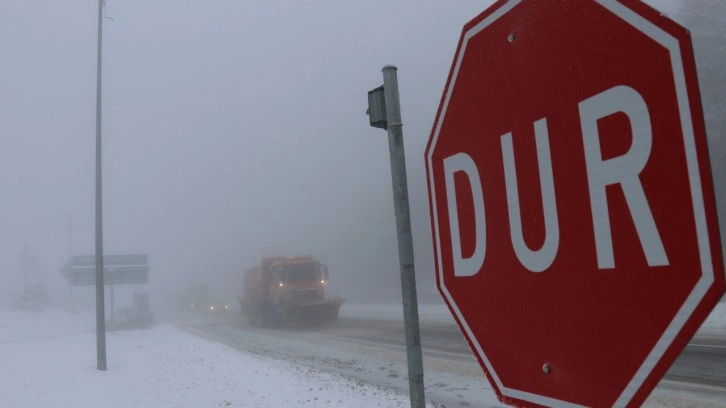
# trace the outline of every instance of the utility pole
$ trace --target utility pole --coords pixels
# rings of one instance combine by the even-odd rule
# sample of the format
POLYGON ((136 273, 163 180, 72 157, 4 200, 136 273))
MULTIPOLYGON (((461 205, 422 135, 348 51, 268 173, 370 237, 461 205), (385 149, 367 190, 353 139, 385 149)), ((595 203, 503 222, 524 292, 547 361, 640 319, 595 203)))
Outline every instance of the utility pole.
POLYGON ((98 7, 98 28, 97 51, 97 82, 96 105, 96 180, 95 203, 95 263, 96 285, 96 320, 97 342, 97 369, 103 371, 107 370, 106 357, 104 294, 103 253, 102 204, 102 166, 101 132, 102 126, 101 116, 102 108, 102 25, 104 0, 99 0, 98 7))
POLYGON ((369 92, 369 107, 368 111, 371 126, 388 130, 389 146, 398 246, 402 292, 410 398, 411 408, 424 408, 425 402, 422 355, 418 314, 413 248, 407 182, 400 104, 396 66, 387 65, 382 68, 384 85, 369 92))
POLYGON ((72 257, 72 228, 73 230, 72 223, 72 215, 70 211, 68 214, 68 224, 67 228, 68 232, 68 260, 70 261, 72 257))

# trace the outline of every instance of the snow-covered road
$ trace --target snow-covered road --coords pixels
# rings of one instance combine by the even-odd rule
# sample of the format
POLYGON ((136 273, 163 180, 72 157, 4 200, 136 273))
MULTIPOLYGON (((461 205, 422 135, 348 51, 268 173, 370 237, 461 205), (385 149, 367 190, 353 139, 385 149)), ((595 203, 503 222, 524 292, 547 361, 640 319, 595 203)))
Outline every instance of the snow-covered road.
MULTIPOLYGON (((358 325, 346 319, 329 327, 317 328, 268 329, 252 326, 236 316, 216 317, 210 320, 202 319, 183 323, 178 327, 213 341, 220 342, 240 350, 308 366, 322 371, 335 373, 349 378, 384 387, 404 393, 408 390, 406 353, 403 344, 390 335, 401 335, 400 326, 395 330, 390 321, 382 326, 370 322, 358 325), (377 330, 367 330, 368 336, 356 336, 372 326, 377 330)), ((458 352, 445 353, 437 352, 431 353, 425 348, 424 355, 426 399, 448 407, 467 406, 487 407, 500 406, 485 377, 471 357, 465 358, 458 352)))
MULTIPOLYGON (((236 348, 303 364, 367 382, 404 391, 407 389, 404 338, 399 306, 348 305, 342 312, 341 321, 332 325, 310 329, 269 329, 252 326, 236 314, 188 320, 180 326, 191 332, 236 348)), ((422 343, 424 355, 426 399, 448 406, 499 406, 487 381, 445 308, 429 306, 422 308, 422 343)), ((647 406, 726 406, 726 388, 720 385, 726 383, 726 347, 719 329, 726 326, 716 319, 705 326, 709 333, 716 333, 719 340, 708 349, 689 347, 670 372, 666 380, 662 381, 648 401, 647 406)), ((700 332, 698 342, 708 342, 708 336, 700 332)))

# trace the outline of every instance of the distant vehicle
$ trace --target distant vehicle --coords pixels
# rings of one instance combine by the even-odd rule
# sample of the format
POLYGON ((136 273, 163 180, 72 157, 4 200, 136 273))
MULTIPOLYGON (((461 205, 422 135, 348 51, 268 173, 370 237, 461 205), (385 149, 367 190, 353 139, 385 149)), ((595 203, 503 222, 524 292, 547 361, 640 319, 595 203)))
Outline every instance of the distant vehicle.
POLYGON ((114 311, 113 317, 106 321, 106 328, 109 330, 117 330, 141 328, 149 326, 153 323, 154 318, 153 314, 150 310, 140 311, 133 307, 126 307, 114 311))
POLYGON ((228 312, 229 308, 229 303, 219 300, 215 300, 213 301, 207 302, 204 304, 205 310, 209 313, 224 313, 228 312))
POLYGON ((206 306, 207 308, 210 297, 210 288, 202 284, 198 284, 186 288, 181 297, 181 306, 183 310, 203 310, 206 306))
POLYGON ((325 299, 325 288, 329 278, 328 268, 311 256, 299 256, 295 257, 264 257, 261 264, 246 271, 243 278, 243 290, 239 298, 242 313, 253 322, 270 326, 280 326, 287 323, 300 321, 309 322, 321 322, 337 320, 339 309, 344 300, 340 298, 325 299))
POLYGON ((185 310, 202 310, 206 307, 208 307, 208 302, 206 298, 191 298, 189 299, 185 299, 183 305, 185 310))

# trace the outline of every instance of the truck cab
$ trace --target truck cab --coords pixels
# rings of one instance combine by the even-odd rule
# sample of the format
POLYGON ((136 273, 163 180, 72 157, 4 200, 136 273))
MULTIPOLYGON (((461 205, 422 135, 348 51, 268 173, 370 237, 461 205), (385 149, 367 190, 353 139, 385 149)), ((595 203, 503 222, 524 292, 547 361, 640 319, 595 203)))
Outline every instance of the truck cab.
POLYGON ((325 285, 329 278, 326 266, 311 258, 298 259, 294 258, 281 261, 275 262, 275 266, 270 271, 270 290, 272 302, 278 305, 284 303, 288 305, 293 304, 303 304, 310 301, 323 300, 325 296, 325 285))

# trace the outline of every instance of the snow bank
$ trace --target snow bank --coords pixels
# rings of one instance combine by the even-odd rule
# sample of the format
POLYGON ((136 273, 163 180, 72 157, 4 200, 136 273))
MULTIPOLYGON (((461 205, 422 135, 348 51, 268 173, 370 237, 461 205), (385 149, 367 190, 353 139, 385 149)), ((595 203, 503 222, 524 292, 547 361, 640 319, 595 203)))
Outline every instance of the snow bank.
POLYGON ((83 312, 75 314, 60 310, 52 309, 34 312, 26 311, 6 311, 0 312, 0 344, 26 340, 54 337, 74 333, 95 332, 95 313, 83 312))
MULTIPOLYGON (((346 318, 358 318, 401 321, 403 320, 403 314, 402 305, 375 305, 353 304, 344 304, 340 310, 340 316, 346 318)), ((699 331, 702 333, 726 333, 726 302, 719 303, 706 320, 699 331)), ((455 322, 446 305, 435 305, 426 304, 418 306, 419 310, 419 317, 421 321, 432 322, 451 322, 453 325, 455 322)))
POLYGON ((19 407, 69 406, 76 407, 262 407, 408 407, 408 397, 394 392, 309 368, 233 350, 226 346, 201 339, 169 326, 160 326, 148 330, 107 333, 108 372, 96 371, 96 349, 94 332, 78 333, 87 329, 87 315, 73 315, 62 312, 47 312, 36 314, 0 313, 3 341, 0 347, 0 407, 19 407))
MULTIPOLYGON (((403 321, 403 310, 401 304, 376 305, 354 304, 346 304, 341 307, 339 314, 341 318, 358 318, 367 319, 390 320, 394 321, 398 320, 403 321)), ((446 306, 442 304, 434 305, 428 304, 418 305, 419 317, 421 321, 438 322, 450 322, 454 325, 454 320, 446 306)))
POLYGON ((721 302, 717 304, 717 305, 709 316, 700 328, 699 332, 709 333, 720 334, 726 335, 726 302, 721 302))

